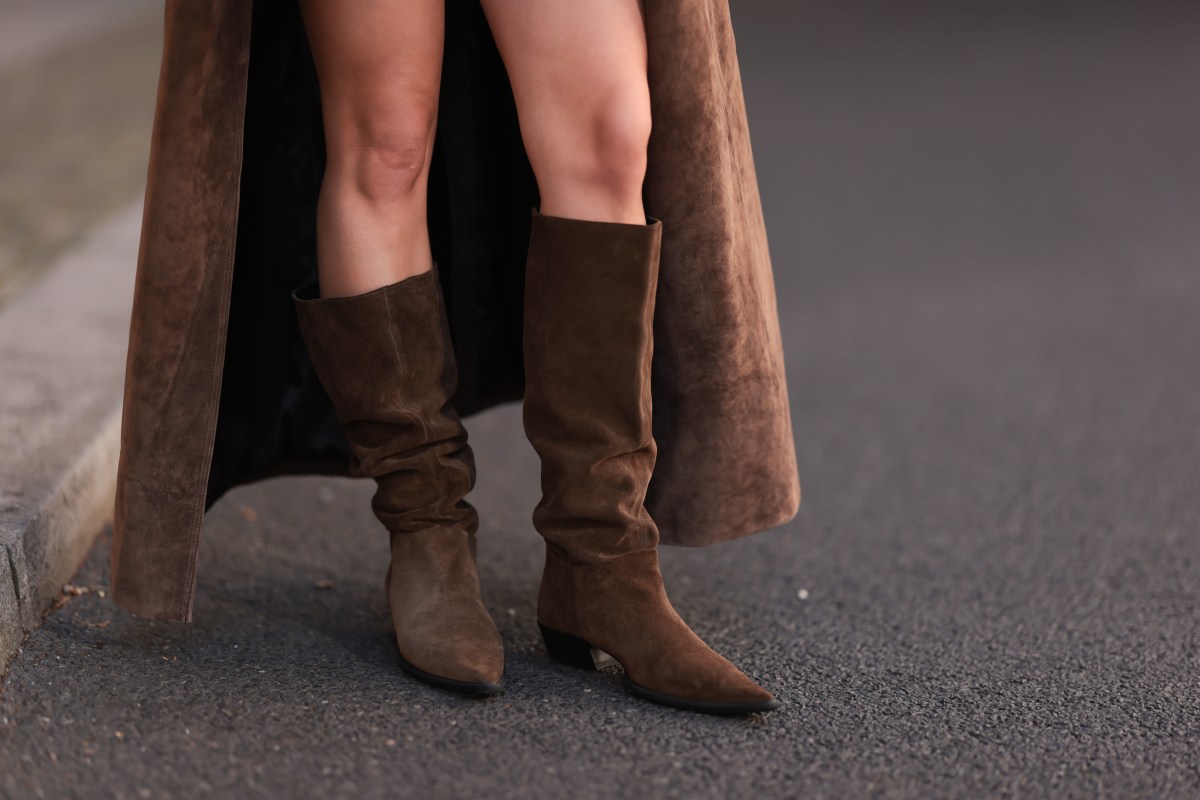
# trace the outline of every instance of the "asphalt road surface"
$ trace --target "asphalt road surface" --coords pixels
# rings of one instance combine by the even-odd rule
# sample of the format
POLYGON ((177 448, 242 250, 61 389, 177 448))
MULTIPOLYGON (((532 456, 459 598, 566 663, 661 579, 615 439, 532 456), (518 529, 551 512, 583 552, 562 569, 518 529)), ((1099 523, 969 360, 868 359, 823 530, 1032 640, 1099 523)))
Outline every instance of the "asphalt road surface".
POLYGON ((1200 797, 1200 231, 1200 58, 1194 41, 1200 14, 1183 4, 1057 4, 837 4, 736 2, 733 9, 778 285, 805 502, 797 520, 776 530, 708 550, 663 550, 669 589, 680 611, 710 643, 776 692, 786 704, 774 714, 733 721, 665 709, 628 696, 616 676, 575 672, 548 662, 537 636, 533 610, 542 545, 530 525, 538 472, 515 406, 468 419, 479 462, 480 560, 486 599, 508 644, 509 689, 502 697, 474 703, 421 686, 399 672, 382 586, 387 537, 368 509, 372 485, 309 476, 236 489, 208 516, 194 624, 152 623, 115 608, 105 593, 109 535, 103 535, 75 583, 90 590, 52 612, 13 662, 0 699, 0 795, 29 796, 382 796, 423 798, 1200 797))

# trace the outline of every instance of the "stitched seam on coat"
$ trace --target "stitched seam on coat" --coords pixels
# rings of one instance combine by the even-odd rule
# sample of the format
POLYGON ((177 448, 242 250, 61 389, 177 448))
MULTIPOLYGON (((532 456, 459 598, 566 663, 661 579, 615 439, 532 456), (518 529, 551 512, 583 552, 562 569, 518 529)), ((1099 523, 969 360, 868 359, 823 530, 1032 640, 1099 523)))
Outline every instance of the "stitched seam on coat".
MULTIPOLYGON (((222 208, 224 220, 222 233, 227 245, 223 261, 225 272, 218 309, 217 333, 210 362, 223 359, 228 330, 229 305, 232 291, 232 279, 235 262, 237 222, 240 206, 241 164, 244 158, 244 124, 239 124, 234 126, 234 147, 237 157, 238 166, 222 208)), ((194 587, 204 512, 204 505, 218 418, 220 392, 224 369, 213 369, 209 398, 211 412, 207 426, 204 451, 209 455, 200 460, 198 485, 201 496, 193 504, 192 520, 189 530, 189 552, 185 570, 185 579, 179 608, 180 616, 186 618, 194 597, 194 587), (214 397, 218 405, 215 410, 212 405, 214 397)), ((241 88, 242 119, 244 123, 246 100, 248 93, 249 52, 252 20, 251 13, 252 4, 248 3, 242 6, 245 56, 239 65, 238 83, 241 88)))

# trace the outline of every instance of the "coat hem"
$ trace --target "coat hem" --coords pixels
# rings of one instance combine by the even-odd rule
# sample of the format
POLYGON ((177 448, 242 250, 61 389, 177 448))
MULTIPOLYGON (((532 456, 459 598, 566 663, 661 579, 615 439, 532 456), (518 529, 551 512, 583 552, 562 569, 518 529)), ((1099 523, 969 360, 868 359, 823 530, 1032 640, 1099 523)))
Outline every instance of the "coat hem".
MULTIPOLYGON (((191 498, 193 518, 188 531, 189 549, 184 578, 182 604, 177 615, 171 618, 183 622, 192 622, 198 557, 201 542, 208 480, 211 469, 219 411, 229 314, 236 244, 242 170, 244 158, 244 133, 245 109, 248 87, 249 58, 243 57, 239 66, 239 89, 240 123, 235 128, 233 182, 223 209, 226 250, 222 257, 222 268, 220 292, 221 299, 218 305, 217 338, 214 347, 213 378, 208 397, 209 414, 195 492, 191 498)), ((252 1, 239 5, 243 17, 239 21, 242 35, 248 40, 251 35, 252 1)))

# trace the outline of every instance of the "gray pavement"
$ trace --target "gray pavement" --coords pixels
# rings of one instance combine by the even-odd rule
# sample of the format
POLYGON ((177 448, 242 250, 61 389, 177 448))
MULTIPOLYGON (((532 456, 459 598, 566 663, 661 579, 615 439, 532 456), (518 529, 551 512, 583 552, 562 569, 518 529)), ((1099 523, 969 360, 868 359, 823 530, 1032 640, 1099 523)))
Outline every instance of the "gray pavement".
POLYGON ((44 611, 79 567, 103 527, 113 519, 121 414, 121 400, 143 203, 137 201, 103 224, 90 228, 80 246, 58 258, 47 276, 0 313, 0 439, 6 446, 0 453, 0 673, 31 630, 40 624, 44 611))
POLYGON ((209 514, 193 625, 148 622, 113 607, 105 592, 108 534, 101 537, 69 593, 13 661, 0 696, 0 795, 41 796, 748 797, 1200 797, 1200 547, 1199 211, 1200 207, 1200 60, 1193 46, 1198 14, 1181 3, 1043 11, 996 3, 892 6, 736 3, 734 13, 777 276, 805 501, 794 523, 726 546, 663 552, 669 589, 681 612, 707 640, 777 692, 786 706, 758 719, 722 720, 660 708, 629 697, 613 675, 576 673, 546 660, 533 623, 540 543, 529 524, 538 468, 513 406, 468 420, 479 462, 480 560, 486 599, 509 646, 509 691, 484 703, 458 699, 414 683, 398 671, 382 588, 386 536, 367 508, 371 485, 312 476, 238 488, 209 514))

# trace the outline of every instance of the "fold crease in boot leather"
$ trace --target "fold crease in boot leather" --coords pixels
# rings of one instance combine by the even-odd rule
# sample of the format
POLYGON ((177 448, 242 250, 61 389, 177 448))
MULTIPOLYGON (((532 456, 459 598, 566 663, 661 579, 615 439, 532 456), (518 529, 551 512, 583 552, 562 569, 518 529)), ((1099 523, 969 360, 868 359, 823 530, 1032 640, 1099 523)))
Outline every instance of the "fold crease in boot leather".
POLYGON ((377 486, 371 507, 392 537, 392 550, 385 582, 401 666, 408 674, 436 687, 472 696, 491 696, 504 688, 503 641, 481 600, 474 558, 474 536, 479 515, 465 498, 475 484, 475 464, 465 429, 451 402, 457 383, 457 368, 442 293, 437 262, 429 271, 355 295, 322 297, 315 279, 292 290, 298 325, 314 370, 331 401, 351 450, 350 471, 353 476, 374 478, 377 486))

